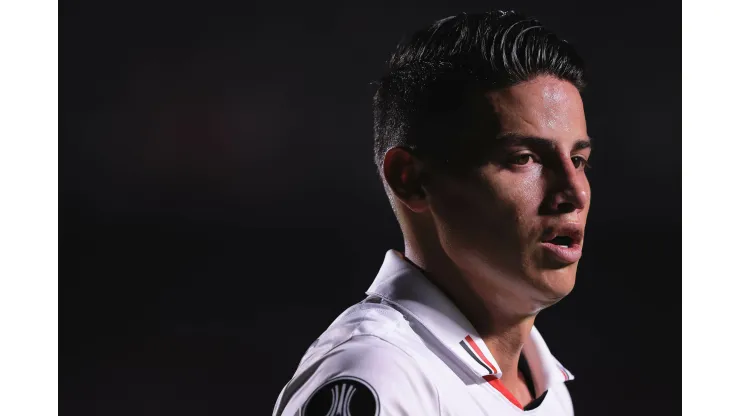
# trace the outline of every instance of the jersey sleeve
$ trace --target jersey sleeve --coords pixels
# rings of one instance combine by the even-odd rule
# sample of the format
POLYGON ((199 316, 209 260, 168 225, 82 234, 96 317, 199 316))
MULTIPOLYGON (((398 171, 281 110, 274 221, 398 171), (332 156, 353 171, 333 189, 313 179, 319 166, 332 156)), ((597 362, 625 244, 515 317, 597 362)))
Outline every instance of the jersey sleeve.
POLYGON ((419 364, 400 348, 374 336, 361 334, 336 347, 320 358, 303 363, 292 380, 283 389, 274 409, 273 416, 355 416, 440 415, 439 398, 435 387, 424 374, 419 364))

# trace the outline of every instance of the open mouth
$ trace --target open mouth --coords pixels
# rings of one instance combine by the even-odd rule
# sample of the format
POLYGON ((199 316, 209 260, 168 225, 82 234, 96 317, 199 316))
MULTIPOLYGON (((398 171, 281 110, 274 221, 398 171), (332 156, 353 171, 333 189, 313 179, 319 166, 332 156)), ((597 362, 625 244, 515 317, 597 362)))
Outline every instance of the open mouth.
POLYGON ((544 234, 542 241, 543 247, 548 256, 560 263, 567 264, 571 264, 576 262, 580 259, 582 250, 583 231, 582 228, 575 224, 567 224, 551 228, 544 234))
POLYGON ((558 246, 565 247, 573 247, 573 245, 574 241, 572 237, 561 235, 562 236, 557 236, 550 240, 546 241, 546 242, 554 244, 558 246))

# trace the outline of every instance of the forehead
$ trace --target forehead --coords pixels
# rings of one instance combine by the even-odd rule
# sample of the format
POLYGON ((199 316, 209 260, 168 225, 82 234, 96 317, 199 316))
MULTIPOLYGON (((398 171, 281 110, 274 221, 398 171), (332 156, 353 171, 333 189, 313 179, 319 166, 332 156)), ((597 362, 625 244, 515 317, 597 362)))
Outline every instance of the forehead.
POLYGON ((487 99, 496 113, 501 133, 515 133, 558 140, 573 140, 588 137, 582 100, 577 88, 570 83, 551 76, 541 76, 532 80, 501 90, 488 93, 487 99))

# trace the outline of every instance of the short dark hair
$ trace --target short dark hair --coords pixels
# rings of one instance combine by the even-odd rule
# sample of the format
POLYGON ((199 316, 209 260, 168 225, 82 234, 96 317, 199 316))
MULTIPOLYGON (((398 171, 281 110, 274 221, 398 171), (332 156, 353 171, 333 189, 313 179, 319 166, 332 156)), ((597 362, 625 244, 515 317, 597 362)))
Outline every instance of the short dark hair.
POLYGON ((417 32, 406 42, 401 43, 391 57, 387 73, 380 79, 373 101, 375 162, 381 175, 384 155, 391 147, 402 146, 418 154, 447 158, 466 148, 466 133, 475 133, 475 102, 480 102, 486 92, 506 88, 542 75, 550 75, 570 82, 580 91, 585 87, 584 64, 572 46, 541 25, 538 20, 526 17, 514 12, 495 11, 478 14, 461 14, 444 18, 417 32))

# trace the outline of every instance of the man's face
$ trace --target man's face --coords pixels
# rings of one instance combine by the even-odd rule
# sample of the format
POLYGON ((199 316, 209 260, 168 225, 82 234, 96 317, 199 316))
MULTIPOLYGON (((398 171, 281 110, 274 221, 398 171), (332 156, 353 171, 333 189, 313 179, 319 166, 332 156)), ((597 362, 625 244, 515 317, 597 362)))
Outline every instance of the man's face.
POLYGON ((469 284, 481 295, 501 297, 498 301, 521 305, 523 313, 554 303, 572 290, 583 241, 583 234, 590 203, 590 187, 584 171, 590 150, 582 101, 579 92, 572 84, 549 76, 540 76, 533 80, 499 91, 488 93, 486 97, 492 117, 497 117, 499 134, 494 137, 484 137, 481 152, 484 162, 467 175, 434 174, 427 187, 430 206, 444 250, 470 280, 469 284))

